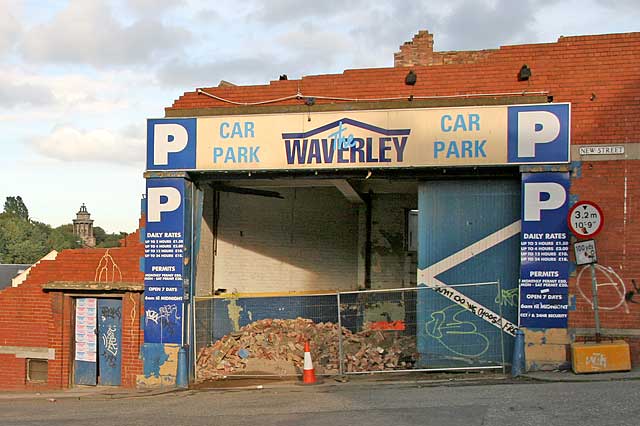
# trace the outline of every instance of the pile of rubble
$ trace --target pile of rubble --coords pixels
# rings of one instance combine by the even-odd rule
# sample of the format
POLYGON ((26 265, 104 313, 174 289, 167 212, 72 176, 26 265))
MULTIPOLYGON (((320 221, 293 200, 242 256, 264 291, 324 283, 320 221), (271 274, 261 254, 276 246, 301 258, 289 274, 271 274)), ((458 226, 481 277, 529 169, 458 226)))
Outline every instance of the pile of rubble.
MULTIPOLYGON (((315 369, 318 374, 338 374, 340 361, 338 325, 330 322, 316 323, 308 319, 298 318, 294 320, 265 319, 254 322, 202 349, 197 356, 197 375, 199 381, 217 379, 233 374, 260 374, 289 375, 300 374, 303 366, 304 342, 309 340, 315 369)), ((342 332, 342 339, 344 359, 343 365, 346 372, 412 368, 415 361, 415 338, 402 336, 395 331, 366 330, 355 334, 343 327, 342 332)))

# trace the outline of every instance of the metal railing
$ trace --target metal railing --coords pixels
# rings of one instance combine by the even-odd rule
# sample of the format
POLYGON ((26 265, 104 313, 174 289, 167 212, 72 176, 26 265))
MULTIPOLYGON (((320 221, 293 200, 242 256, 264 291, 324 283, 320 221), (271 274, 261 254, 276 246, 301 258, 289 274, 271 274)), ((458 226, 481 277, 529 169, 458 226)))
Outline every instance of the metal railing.
POLYGON ((510 323, 502 316, 503 292, 498 282, 446 286, 447 288, 422 287, 341 292, 328 294, 267 297, 215 297, 196 300, 197 374, 198 381, 234 375, 255 376, 287 376, 301 374, 304 342, 309 340, 316 373, 328 375, 391 372, 472 370, 477 369, 504 369, 509 362, 505 349, 509 336, 504 325, 510 323))

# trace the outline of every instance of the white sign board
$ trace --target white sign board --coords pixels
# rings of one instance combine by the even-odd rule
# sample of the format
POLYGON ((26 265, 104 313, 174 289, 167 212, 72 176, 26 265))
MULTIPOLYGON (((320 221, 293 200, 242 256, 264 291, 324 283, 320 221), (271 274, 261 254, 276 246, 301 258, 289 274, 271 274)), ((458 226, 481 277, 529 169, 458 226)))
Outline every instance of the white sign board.
POLYGON ((616 146, 581 146, 579 149, 579 155, 621 155, 625 153, 625 147, 621 145, 616 146))
POLYGON ((597 257, 595 244, 595 240, 587 240, 583 241, 577 242, 574 245, 574 250, 576 261, 577 266, 588 264, 597 263, 597 257))

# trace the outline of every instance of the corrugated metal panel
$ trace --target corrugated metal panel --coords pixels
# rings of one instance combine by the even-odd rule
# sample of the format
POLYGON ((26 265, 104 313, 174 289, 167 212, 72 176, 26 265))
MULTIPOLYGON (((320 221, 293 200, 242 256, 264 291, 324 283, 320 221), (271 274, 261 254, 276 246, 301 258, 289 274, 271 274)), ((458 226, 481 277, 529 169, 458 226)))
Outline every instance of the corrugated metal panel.
MULTIPOLYGON (((504 180, 463 180, 457 181, 421 182, 419 189, 418 269, 423 272, 418 285, 434 285, 434 280, 429 281, 429 275, 446 285, 499 281, 503 290, 499 293, 496 286, 465 287, 459 289, 466 297, 497 313, 501 310, 506 318, 515 323, 517 314, 517 296, 519 269, 519 244, 520 186, 518 181, 504 180), (480 244, 476 243, 501 230, 505 235, 480 244)), ((459 304, 433 291, 419 292, 417 319, 418 351, 421 355, 422 367, 436 367, 458 363, 462 365, 471 365, 502 362, 502 344, 499 328, 480 318, 459 304)), ((505 335, 505 348, 510 347, 509 336, 505 335)))

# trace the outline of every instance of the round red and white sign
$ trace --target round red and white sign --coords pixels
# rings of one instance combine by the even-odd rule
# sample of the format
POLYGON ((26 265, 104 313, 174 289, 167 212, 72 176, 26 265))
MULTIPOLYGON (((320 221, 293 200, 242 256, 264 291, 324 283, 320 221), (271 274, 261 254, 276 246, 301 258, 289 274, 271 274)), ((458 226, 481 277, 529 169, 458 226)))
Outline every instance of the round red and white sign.
POLYGON ((604 223, 604 216, 602 211, 598 205, 589 201, 578 201, 570 210, 568 216, 568 224, 570 229, 573 234, 579 237, 592 237, 601 231, 604 223))

